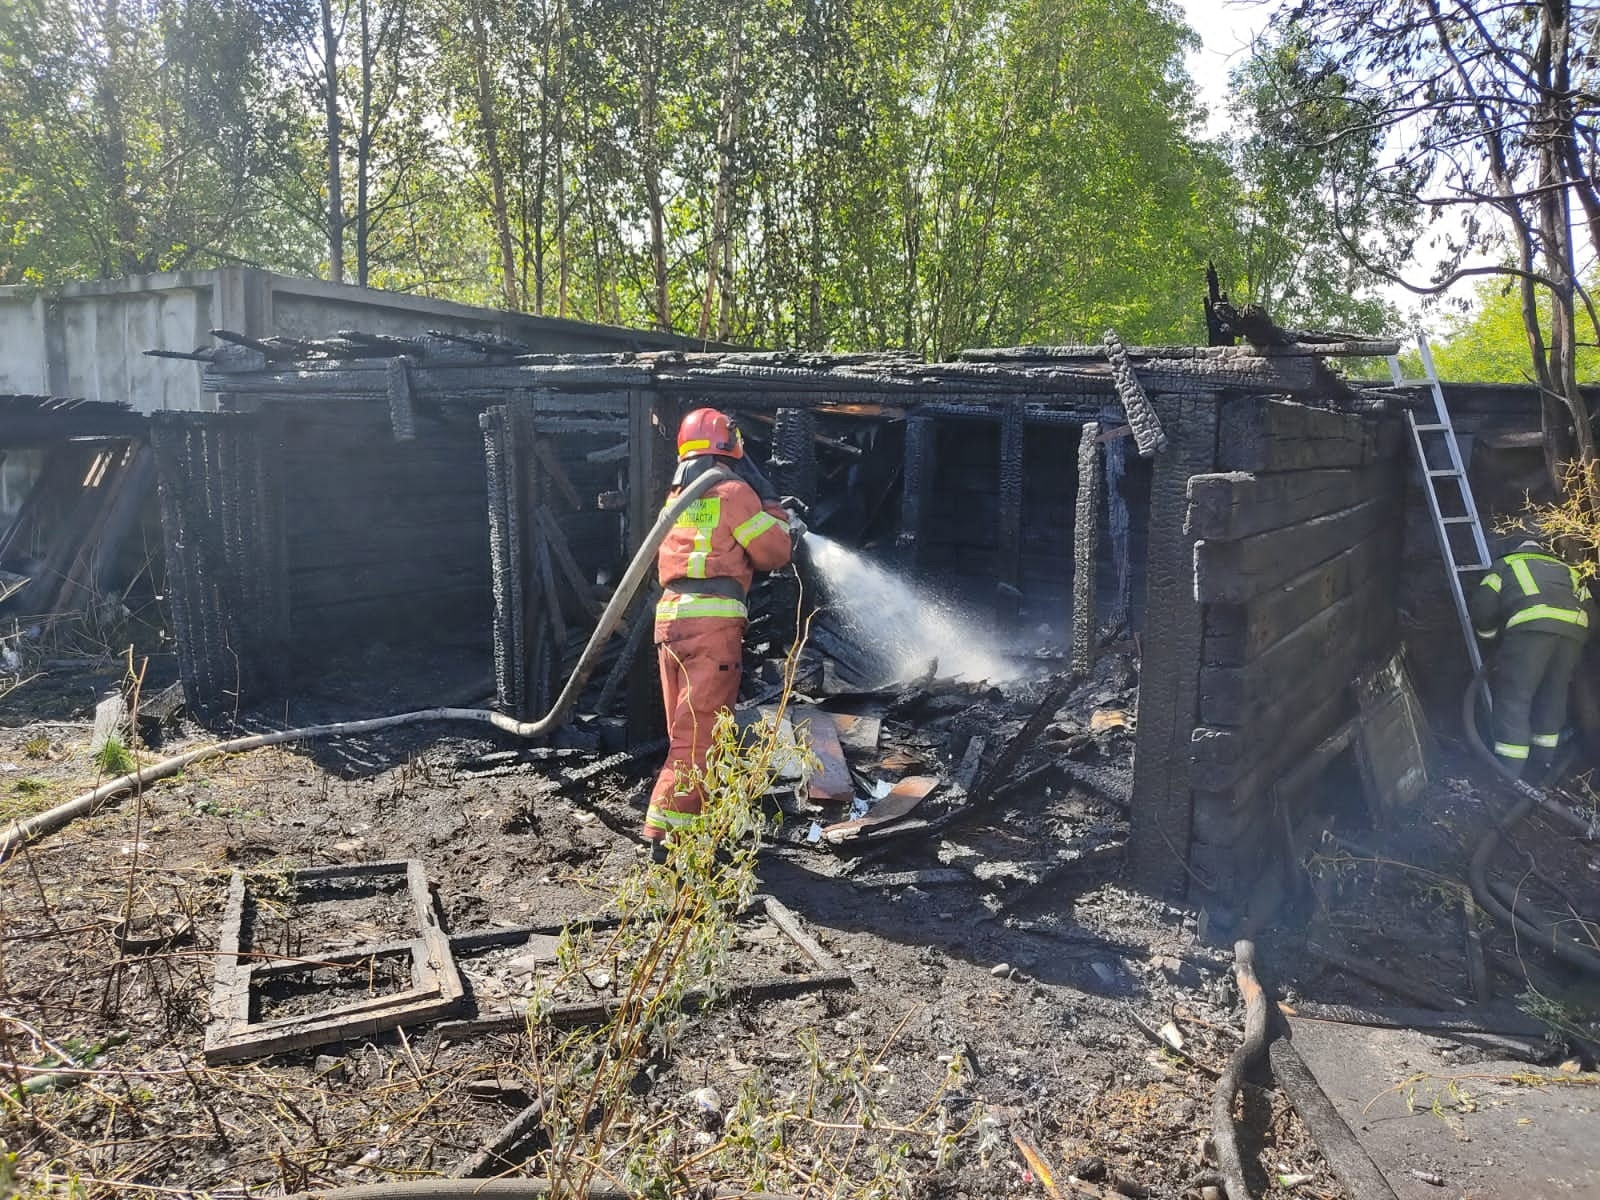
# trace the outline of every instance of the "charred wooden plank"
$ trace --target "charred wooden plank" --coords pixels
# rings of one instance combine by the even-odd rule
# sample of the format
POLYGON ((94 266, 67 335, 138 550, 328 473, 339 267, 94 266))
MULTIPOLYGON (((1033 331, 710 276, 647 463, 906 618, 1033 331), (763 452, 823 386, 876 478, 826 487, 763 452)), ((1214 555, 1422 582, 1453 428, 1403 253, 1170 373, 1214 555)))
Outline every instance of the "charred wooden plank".
POLYGON ((1242 665, 1340 599, 1356 593, 1382 577, 1396 550, 1391 539, 1369 538, 1312 567, 1281 586, 1243 603, 1208 605, 1205 610, 1205 663, 1218 665, 1242 665))
POLYGON ((1092 422, 1084 426, 1079 444, 1077 470, 1077 495, 1074 528, 1073 583, 1071 621, 1072 669, 1079 674, 1087 674, 1093 665, 1096 640, 1095 588, 1100 537, 1102 500, 1103 493, 1098 442, 1099 424, 1092 422))
POLYGON ((1335 470, 1310 470, 1271 475, 1236 472, 1196 476, 1189 481, 1187 529, 1194 537, 1216 541, 1235 540, 1340 511, 1372 497, 1394 492, 1392 477, 1386 480, 1376 468, 1335 470))
POLYGON ((1225 403, 1220 419, 1218 463, 1224 470, 1267 472, 1362 466, 1376 461, 1378 450, 1376 423, 1368 418, 1278 400, 1246 399, 1225 403))
POLYGON ((1393 497, 1379 496, 1353 506, 1297 525, 1231 541, 1199 541, 1194 549, 1194 597, 1204 604, 1241 604, 1285 584, 1311 568, 1342 553, 1395 522, 1399 512, 1393 497))
POLYGON ((1352 683, 1362 653, 1373 649, 1370 635, 1384 624, 1381 611, 1389 606, 1390 588, 1382 578, 1374 580, 1359 592, 1338 600, 1243 666, 1205 666, 1201 668, 1199 716, 1206 724, 1246 726, 1277 708, 1299 691, 1301 681, 1317 675, 1319 666, 1328 659, 1352 683))

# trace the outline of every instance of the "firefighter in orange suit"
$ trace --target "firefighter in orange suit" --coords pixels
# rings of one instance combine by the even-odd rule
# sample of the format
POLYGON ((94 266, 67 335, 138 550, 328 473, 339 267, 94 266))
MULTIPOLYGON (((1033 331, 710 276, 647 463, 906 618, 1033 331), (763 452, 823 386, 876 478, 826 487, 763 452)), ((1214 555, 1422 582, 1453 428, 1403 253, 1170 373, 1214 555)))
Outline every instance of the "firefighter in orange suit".
POLYGON ((770 485, 745 457, 741 436, 724 412, 698 408, 683 419, 678 435, 678 467, 667 503, 703 472, 720 467, 737 476, 715 485, 680 515, 658 551, 658 573, 664 591, 656 609, 655 637, 670 744, 667 760, 655 783, 642 830, 656 860, 663 861, 674 834, 700 813, 703 799, 692 773, 704 769, 717 713, 735 704, 740 684, 747 595, 755 572, 774 570, 790 563, 793 545, 804 527, 779 502, 770 485))

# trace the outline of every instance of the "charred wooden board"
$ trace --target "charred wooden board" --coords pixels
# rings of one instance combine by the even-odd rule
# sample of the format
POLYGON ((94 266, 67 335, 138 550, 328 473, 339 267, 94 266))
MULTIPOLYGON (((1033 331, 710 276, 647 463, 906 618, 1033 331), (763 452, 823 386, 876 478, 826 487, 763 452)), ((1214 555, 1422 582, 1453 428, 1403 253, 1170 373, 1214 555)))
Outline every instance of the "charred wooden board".
POLYGON ((1378 579, 1392 579, 1391 565, 1396 549, 1393 539, 1367 539, 1316 565, 1277 588, 1241 604, 1211 604, 1206 607, 1204 659, 1207 664, 1236 667, 1250 661, 1340 599, 1359 592, 1378 579))
POLYGON ((1278 474, 1257 474, 1239 471, 1195 476, 1189 480, 1186 528, 1192 535, 1207 540, 1228 541, 1292 525, 1351 507, 1378 494, 1393 490, 1393 483, 1381 467, 1346 469, 1305 470, 1278 474))
POLYGON ((787 714, 796 732, 809 731, 811 752, 816 756, 817 766, 810 778, 808 788, 810 799, 819 802, 835 802, 850 798, 855 792, 837 726, 831 714, 810 706, 797 706, 789 709, 787 714))
POLYGON ((340 950, 311 960, 251 956, 244 944, 245 915, 250 900, 246 873, 234 872, 220 935, 211 1013, 205 1044, 206 1062, 216 1064, 310 1047, 452 1015, 463 1002, 465 991, 454 961, 448 937, 443 932, 420 860, 404 860, 306 869, 296 874, 296 882, 302 885, 339 879, 394 875, 403 878, 416 930, 416 937, 340 950), (253 1020, 253 993, 261 981, 314 967, 346 965, 401 954, 410 958, 411 987, 303 1015, 267 1020, 253 1020))
POLYGON ((1249 727, 1299 694, 1303 682, 1330 667, 1342 675, 1346 683, 1355 681, 1351 669, 1368 658, 1375 637, 1387 630, 1391 596, 1387 580, 1375 579, 1356 594, 1339 599, 1243 666, 1203 666, 1200 675, 1200 719, 1207 724, 1249 727))
POLYGON ((1280 401, 1251 399, 1226 402, 1221 411, 1218 440, 1218 463, 1225 470, 1255 472, 1288 471, 1361 466, 1376 461, 1378 454, 1377 422, 1369 418, 1280 401))
POLYGON ((1351 507, 1297 525, 1227 542, 1200 541, 1194 552, 1195 596, 1202 604, 1242 603, 1282 586, 1304 572, 1373 536, 1383 527, 1396 524, 1399 512, 1394 496, 1380 495, 1351 507))

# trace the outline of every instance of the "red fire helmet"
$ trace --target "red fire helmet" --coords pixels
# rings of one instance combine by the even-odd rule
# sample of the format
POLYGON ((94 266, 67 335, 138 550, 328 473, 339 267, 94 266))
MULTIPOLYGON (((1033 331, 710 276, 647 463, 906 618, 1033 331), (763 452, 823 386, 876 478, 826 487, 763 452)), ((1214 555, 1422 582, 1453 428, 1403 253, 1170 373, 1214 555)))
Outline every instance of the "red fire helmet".
POLYGON ((677 439, 678 457, 680 461, 707 454, 716 454, 738 459, 744 455, 742 438, 726 414, 716 409, 702 408, 689 412, 681 423, 677 439))

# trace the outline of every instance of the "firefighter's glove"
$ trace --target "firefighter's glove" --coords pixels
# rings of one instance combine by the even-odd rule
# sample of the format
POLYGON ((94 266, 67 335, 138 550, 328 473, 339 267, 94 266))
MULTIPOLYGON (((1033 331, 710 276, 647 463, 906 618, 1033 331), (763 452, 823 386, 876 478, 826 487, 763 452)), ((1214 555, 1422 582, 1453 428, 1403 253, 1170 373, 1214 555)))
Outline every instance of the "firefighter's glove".
POLYGON ((780 497, 779 504, 788 511, 791 515, 803 517, 809 514, 809 506, 796 497, 787 495, 780 497))
POLYGON ((791 540, 791 554, 797 553, 800 546, 807 532, 807 526, 801 516, 793 510, 786 507, 788 528, 791 540))

